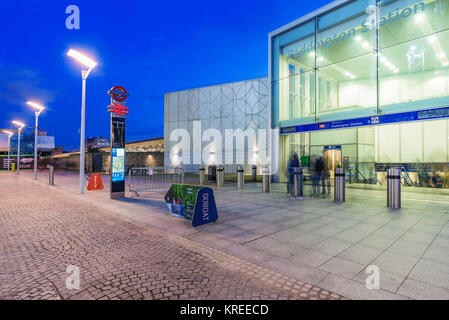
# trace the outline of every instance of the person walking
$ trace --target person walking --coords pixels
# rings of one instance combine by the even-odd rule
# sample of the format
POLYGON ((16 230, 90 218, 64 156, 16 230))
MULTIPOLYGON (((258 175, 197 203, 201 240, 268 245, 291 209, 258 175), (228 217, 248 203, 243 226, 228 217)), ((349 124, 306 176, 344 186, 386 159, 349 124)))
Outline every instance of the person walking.
POLYGON ((324 163, 322 157, 318 157, 314 165, 313 184, 313 196, 319 196, 320 192, 320 181, 323 180, 323 190, 325 190, 324 187, 324 172, 323 174, 324 167, 324 163))
POLYGON ((296 153, 291 156, 291 157, 288 164, 288 174, 289 178, 287 188, 287 192, 290 194, 292 194, 294 189, 293 187, 294 181, 294 172, 295 168, 299 167, 299 159, 297 154, 296 153))

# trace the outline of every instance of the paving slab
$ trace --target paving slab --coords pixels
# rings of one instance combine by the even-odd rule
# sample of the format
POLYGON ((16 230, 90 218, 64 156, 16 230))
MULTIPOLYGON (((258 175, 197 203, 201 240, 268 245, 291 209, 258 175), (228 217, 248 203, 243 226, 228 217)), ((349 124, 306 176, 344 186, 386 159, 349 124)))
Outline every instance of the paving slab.
MULTIPOLYGON (((378 263, 384 278, 384 291, 393 294, 401 289, 400 285, 415 280, 428 286, 442 288, 445 282, 440 280, 448 277, 446 267, 449 256, 449 240, 449 202, 441 195, 403 192, 403 209, 398 211, 388 210, 385 206, 385 191, 370 191, 350 189, 346 203, 336 204, 329 198, 308 198, 303 201, 290 201, 287 194, 274 191, 267 195, 247 184, 244 191, 237 191, 232 187, 214 190, 220 218, 217 224, 193 228, 188 222, 170 216, 162 198, 163 194, 149 193, 138 199, 128 199, 121 201, 109 201, 107 193, 87 193, 82 196, 84 202, 113 212, 129 222, 137 221, 200 244, 210 243, 210 247, 228 252, 256 264, 270 265, 269 269, 283 273, 281 269, 292 274, 300 275, 302 280, 308 274, 315 280, 324 274, 335 273, 330 275, 361 283, 364 276, 363 269, 351 278, 358 267, 378 263), (427 261, 435 262, 435 268, 427 274, 427 261), (319 270, 320 266, 328 271, 319 270), (253 255, 247 250, 254 250, 253 255)), ((77 193, 76 174, 70 185, 70 177, 56 177, 62 184, 55 187, 67 193, 77 193)), ((383 294, 360 294, 359 298, 372 295, 377 297, 383 294)), ((275 183, 272 190, 280 189, 275 183)), ((348 289, 354 283, 349 282, 348 289)), ((395 295, 400 299, 403 295, 395 295)))

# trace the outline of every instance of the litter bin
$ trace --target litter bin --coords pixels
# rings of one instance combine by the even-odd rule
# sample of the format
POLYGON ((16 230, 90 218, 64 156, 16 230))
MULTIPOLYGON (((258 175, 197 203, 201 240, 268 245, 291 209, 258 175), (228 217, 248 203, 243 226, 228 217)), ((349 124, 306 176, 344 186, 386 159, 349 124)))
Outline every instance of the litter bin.
POLYGON ((387 170, 387 207, 393 209, 401 209, 401 169, 397 168, 387 170))
POLYGON ((14 172, 15 172, 16 166, 16 164, 15 163, 11 163, 11 171, 14 172))
POLYGON ((242 190, 244 187, 244 171, 243 166, 239 165, 237 167, 237 188, 238 190, 242 190))
POLYGON ((337 202, 345 202, 345 169, 343 168, 336 168, 335 170, 334 185, 334 201, 337 202))

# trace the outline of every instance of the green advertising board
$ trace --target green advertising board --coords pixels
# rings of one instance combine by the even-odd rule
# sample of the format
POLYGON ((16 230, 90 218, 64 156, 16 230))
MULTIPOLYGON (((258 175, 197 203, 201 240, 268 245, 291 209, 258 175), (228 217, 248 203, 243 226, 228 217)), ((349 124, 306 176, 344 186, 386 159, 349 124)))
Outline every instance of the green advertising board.
POLYGON ((185 217, 187 219, 192 219, 194 213, 195 205, 199 190, 202 188, 198 186, 183 185, 177 184, 173 184, 169 190, 165 197, 166 203, 171 206, 171 210, 173 215, 181 217, 185 217))
POLYGON ((165 200, 172 215, 178 217, 187 219, 192 221, 192 225, 196 227, 202 225, 216 222, 218 218, 218 212, 216 206, 214 194, 212 189, 204 187, 187 185, 173 184, 165 196, 165 200))
POLYGON ((302 156, 300 157, 301 167, 307 167, 309 166, 310 160, 309 156, 302 156))

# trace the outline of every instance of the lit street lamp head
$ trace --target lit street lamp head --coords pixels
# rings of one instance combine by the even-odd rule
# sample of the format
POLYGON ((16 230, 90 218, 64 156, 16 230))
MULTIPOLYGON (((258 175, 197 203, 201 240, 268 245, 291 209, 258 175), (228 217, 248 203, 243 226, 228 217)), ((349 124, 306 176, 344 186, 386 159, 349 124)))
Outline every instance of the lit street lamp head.
POLYGON ((14 120, 14 121, 11 122, 20 128, 19 129, 19 130, 24 129, 22 128, 26 125, 25 124, 19 121, 14 120))
POLYGON ((11 131, 7 130, 3 130, 4 133, 10 136, 14 135, 15 134, 11 131))
POLYGON ((46 108, 44 107, 43 106, 39 104, 34 102, 28 101, 27 104, 28 105, 36 109, 40 112, 46 108))
POLYGON ((98 63, 92 60, 92 59, 81 53, 73 49, 70 49, 67 54, 69 56, 73 58, 86 67, 90 70, 94 68, 97 64, 98 63))

